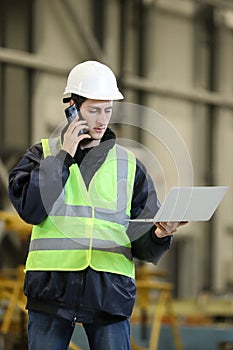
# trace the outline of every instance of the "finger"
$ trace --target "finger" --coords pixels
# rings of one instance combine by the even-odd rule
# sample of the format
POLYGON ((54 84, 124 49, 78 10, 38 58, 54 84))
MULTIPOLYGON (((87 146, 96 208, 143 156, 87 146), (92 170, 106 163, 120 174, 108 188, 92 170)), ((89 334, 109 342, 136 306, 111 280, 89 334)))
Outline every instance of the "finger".
POLYGON ((88 134, 82 134, 78 136, 79 143, 80 142, 84 139, 88 139, 89 138, 90 140, 91 136, 88 134))
POLYGON ((160 229, 158 226, 155 231, 156 236, 160 238, 161 238, 173 235, 173 233, 177 232, 175 231, 177 230, 174 230, 171 232, 170 233, 164 230, 165 229, 160 229))
POLYGON ((156 226, 158 226, 162 229, 166 230, 166 225, 168 225, 164 222, 158 222, 157 221, 156 226))
POLYGON ((77 123, 73 128, 72 130, 71 128, 71 133, 77 135, 77 131, 78 132, 81 130, 86 129, 87 131, 88 127, 86 123, 87 122, 77 122, 77 123))
POLYGON ((177 222, 167 222, 166 225, 168 226, 166 226, 169 231, 176 229, 179 225, 181 223, 177 222))
POLYGON ((155 231, 156 236, 160 238, 164 237, 166 234, 165 232, 158 227, 157 227, 155 231))
POLYGON ((176 226, 172 225, 171 226, 167 226, 166 228, 166 232, 170 234, 171 234, 176 231, 176 226))
POLYGON ((157 228, 158 228, 162 231, 165 231, 165 227, 163 225, 164 223, 157 222, 155 223, 157 228))
POLYGON ((160 222, 156 223, 156 226, 163 232, 167 234, 173 234, 171 233, 176 232, 176 229, 178 225, 178 223, 164 222, 160 222))
POLYGON ((72 127, 72 126, 76 124, 79 119, 78 116, 76 117, 69 123, 68 128, 68 129, 72 127))
POLYGON ((189 223, 188 221, 183 221, 179 223, 179 226, 183 226, 189 223))
POLYGON ((159 227, 165 231, 169 231, 170 232, 174 226, 174 223, 168 222, 160 222, 155 225, 159 225, 159 227))
POLYGON ((76 127, 80 125, 87 125, 87 122, 84 120, 79 120, 77 116, 69 125, 67 129, 67 131, 69 131, 73 132, 76 127))
POLYGON ((87 125, 86 126, 86 122, 82 123, 84 122, 78 122, 74 124, 69 128, 68 128, 66 133, 71 136, 74 137, 74 136, 77 137, 79 136, 80 131, 84 130, 87 131, 89 129, 87 125))

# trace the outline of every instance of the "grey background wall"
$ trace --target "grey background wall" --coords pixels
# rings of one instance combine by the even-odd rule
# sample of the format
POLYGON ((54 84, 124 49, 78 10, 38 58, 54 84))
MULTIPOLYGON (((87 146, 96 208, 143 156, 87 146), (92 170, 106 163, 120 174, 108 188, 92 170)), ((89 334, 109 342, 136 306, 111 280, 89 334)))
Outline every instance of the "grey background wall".
MULTIPOLYGON (((229 0, 94 0, 2 0, 0 15, 0 99, 1 173, 2 183, 0 204, 2 208, 8 207, 4 177, 18 157, 31 144, 50 134, 64 119, 62 96, 68 72, 76 64, 88 59, 97 59, 109 65, 117 75, 120 87, 125 96, 125 101, 142 106, 152 114, 152 119, 137 116, 138 128, 132 115, 128 126, 122 119, 120 124, 113 124, 119 137, 133 140, 136 150, 151 169, 161 201, 170 187, 179 185, 179 178, 174 160, 168 153, 166 148, 155 135, 159 134, 161 125, 152 120, 158 112, 174 130, 169 139, 180 137, 191 156, 193 185, 229 185, 229 190, 213 219, 206 223, 193 223, 182 229, 177 235, 172 249, 162 260, 159 267, 169 269, 171 278, 175 283, 175 295, 180 296, 194 296, 206 288, 215 293, 225 293, 232 291, 233 279, 232 271, 233 261, 233 164, 232 159, 233 137, 233 2, 229 0), (149 160, 152 153, 157 161, 154 167, 149 160)), ((183 173, 188 172, 184 166, 183 173)))

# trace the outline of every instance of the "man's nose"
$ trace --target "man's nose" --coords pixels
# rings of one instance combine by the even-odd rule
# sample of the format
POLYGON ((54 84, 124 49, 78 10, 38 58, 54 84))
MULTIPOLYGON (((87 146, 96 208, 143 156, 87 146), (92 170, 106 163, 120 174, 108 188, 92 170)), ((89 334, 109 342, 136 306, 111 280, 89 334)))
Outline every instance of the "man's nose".
POLYGON ((108 120, 108 116, 106 112, 105 111, 101 111, 98 116, 98 122, 103 123, 101 124, 106 124, 108 120))

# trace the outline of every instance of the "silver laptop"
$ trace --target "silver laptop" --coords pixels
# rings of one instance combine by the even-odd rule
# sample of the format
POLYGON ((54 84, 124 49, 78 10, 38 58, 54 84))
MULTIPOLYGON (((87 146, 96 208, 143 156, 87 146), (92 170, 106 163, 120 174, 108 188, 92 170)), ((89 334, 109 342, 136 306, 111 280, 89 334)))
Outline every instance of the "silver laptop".
POLYGON ((227 186, 213 186, 209 187, 175 187, 171 188, 165 200, 156 214, 154 218, 142 219, 134 219, 129 221, 136 222, 162 222, 203 221, 207 221, 211 218, 218 206, 222 200, 228 188, 227 186))

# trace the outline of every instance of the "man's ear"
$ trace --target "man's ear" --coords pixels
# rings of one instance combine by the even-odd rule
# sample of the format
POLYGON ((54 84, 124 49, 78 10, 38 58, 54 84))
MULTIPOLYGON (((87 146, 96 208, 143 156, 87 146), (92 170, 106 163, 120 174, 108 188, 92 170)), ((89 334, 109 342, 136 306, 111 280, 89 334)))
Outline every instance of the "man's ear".
POLYGON ((75 103, 73 99, 70 99, 69 104, 71 106, 75 103))

